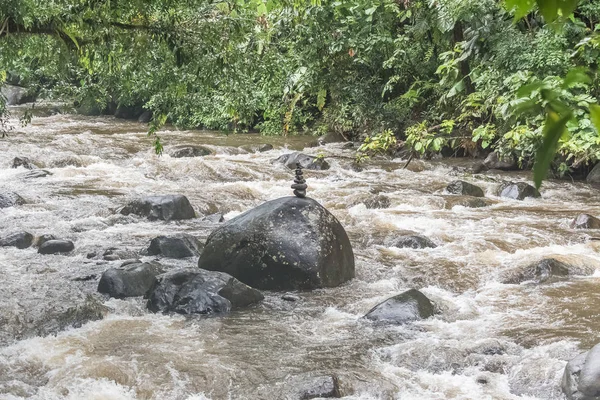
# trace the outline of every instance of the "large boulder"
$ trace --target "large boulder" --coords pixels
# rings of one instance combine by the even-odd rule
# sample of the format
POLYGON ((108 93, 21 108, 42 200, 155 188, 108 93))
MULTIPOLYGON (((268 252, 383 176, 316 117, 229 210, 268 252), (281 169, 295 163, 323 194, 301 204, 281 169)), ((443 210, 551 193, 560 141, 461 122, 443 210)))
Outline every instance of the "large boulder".
POLYGON ((470 183, 463 181, 458 180, 449 184, 446 189, 447 192, 452 194, 473 196, 474 197, 484 197, 484 191, 479 187, 470 183))
POLYGON ((228 221, 214 231, 208 238, 198 264, 203 269, 226 272, 243 282, 258 289, 279 290, 311 289, 337 286, 353 278, 355 274, 354 256, 349 239, 344 229, 337 219, 316 201, 309 198, 285 197, 267 202, 228 221))
POLYGON ((576 357, 570 361, 565 368, 561 386, 564 393, 568 400, 600 400, 600 344, 598 344, 590 350, 576 357))
POLYGON ((578 229, 600 229, 600 219, 588 214, 579 214, 571 223, 571 228, 578 229))
POLYGON ((0 193, 0 209, 25 204, 25 200, 20 196, 17 194, 13 192, 7 192, 3 193, 0 193))
POLYGON ((38 254, 63 254, 71 252, 74 248, 74 242, 67 240, 48 240, 41 245, 38 249, 38 254))
POLYGON ((501 185, 499 189, 499 196, 505 198, 516 200, 523 200, 526 198, 537 198, 541 197, 541 196, 537 189, 531 185, 524 182, 508 182, 501 185))
POLYGON ((517 169, 517 163, 512 158, 508 157, 502 157, 495 152, 491 152, 486 158, 483 162, 483 164, 486 168, 491 169, 503 170, 508 171, 517 169))
POLYGON ((21 232, 19 233, 15 233, 0 239, 0 247, 15 247, 19 249, 24 249, 30 247, 34 239, 33 235, 27 232, 21 232))
POLYGON ((147 250, 148 255, 159 255, 170 258, 177 258, 177 259, 196 256, 200 254, 202 246, 198 239, 190 235, 183 234, 169 237, 165 236, 160 236, 151 240, 149 247, 147 250))
POLYGON ((319 158, 311 156, 298 152, 291 153, 285 154, 274 160, 273 159, 273 163, 279 163, 284 165, 290 169, 295 169, 298 162, 303 169, 318 170, 326 170, 330 168, 330 165, 323 158, 319 158))
POLYGON ((174 158, 197 157, 207 156, 213 154, 213 151, 206 147, 202 146, 180 146, 176 147, 169 152, 170 156, 174 158))
POLYGON ((248 306, 265 299, 261 292, 244 284, 226 273, 202 270, 191 268, 187 268, 166 273, 157 277, 148 297, 147 308, 153 312, 174 312, 182 314, 206 314, 223 313, 248 306))
POLYGON ((18 86, 4 84, 0 89, 1 94, 6 98, 7 105, 17 105, 22 104, 33 101, 36 97, 28 94, 28 89, 18 86))
POLYGON ((145 217, 151 220, 166 220, 164 221, 190 219, 195 218, 195 213, 188 199, 182 195, 156 195, 134 200, 121 209, 120 213, 124 215, 134 214, 145 217))
POLYGON ((404 324, 416 320, 425 319, 434 315, 434 307, 430 300, 422 293, 414 288, 384 301, 377 305, 366 314, 365 318, 375 321, 396 324, 404 324))
POLYGON ((408 235, 399 237, 393 240, 391 246, 399 248, 409 248, 416 249, 435 248, 438 246, 427 237, 419 235, 408 235))
POLYGON ((140 263, 125 264, 118 268, 111 268, 103 273, 98 286, 98 292, 103 293, 115 298, 121 298, 141 296, 145 295, 154 284, 156 276, 163 272, 162 266, 156 262, 148 263, 140 263))
POLYGON ((587 183, 600 183, 600 163, 599 163, 594 166, 594 167, 589 173, 586 178, 587 183))

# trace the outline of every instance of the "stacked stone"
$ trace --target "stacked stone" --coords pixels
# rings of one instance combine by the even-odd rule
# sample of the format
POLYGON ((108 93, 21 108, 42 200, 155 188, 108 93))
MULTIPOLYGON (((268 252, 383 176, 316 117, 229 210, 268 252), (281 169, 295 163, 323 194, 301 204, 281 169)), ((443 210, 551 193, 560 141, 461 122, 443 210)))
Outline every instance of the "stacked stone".
POLYGON ((303 177, 302 168, 299 162, 296 165, 294 184, 290 187, 295 190, 293 191, 294 195, 300 198, 306 198, 306 191, 307 187, 306 182, 303 177))

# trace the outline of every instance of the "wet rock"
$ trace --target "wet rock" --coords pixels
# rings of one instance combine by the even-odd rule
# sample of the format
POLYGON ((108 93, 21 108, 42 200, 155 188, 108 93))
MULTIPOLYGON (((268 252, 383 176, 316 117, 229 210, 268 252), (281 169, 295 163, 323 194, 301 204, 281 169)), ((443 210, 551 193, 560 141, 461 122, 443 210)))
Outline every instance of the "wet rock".
POLYGON ((67 156, 51 161, 50 166, 57 168, 73 167, 77 167, 80 168, 84 166, 82 161, 79 157, 75 156, 67 156))
POLYGON ((463 181, 458 180, 449 184, 446 189, 447 192, 452 194, 473 196, 474 197, 484 197, 484 191, 479 187, 470 183, 463 181))
POLYGON ((499 189, 499 196, 505 198, 517 200, 523 200, 526 198, 537 198, 542 197, 536 188, 524 182, 508 182, 501 185, 499 189))
POLYGON ((138 106, 127 106, 121 105, 117 107, 114 113, 115 118, 125 119, 136 120, 140 117, 143 112, 142 107, 138 106))
POLYGON ((25 179, 34 179, 46 177, 53 174, 51 172, 46 170, 40 169, 36 169, 31 171, 30 171, 20 175, 20 178, 25 179))
POLYGON ((284 294, 281 298, 286 301, 293 302, 299 301, 300 299, 301 298, 297 296, 292 294, 284 294))
POLYGON ((353 149, 355 146, 356 145, 352 142, 346 142, 348 143, 343 143, 345 144, 341 147, 344 149, 353 149))
POLYGON ((600 163, 599 163, 594 166, 594 167, 589 173, 586 178, 586 182, 594 184, 596 183, 600 183, 600 163))
MULTIPOLYGON (((532 281, 536 283, 541 283, 565 278, 572 274, 574 267, 556 259, 552 258, 545 258, 524 268, 523 270, 516 270, 510 275, 502 279, 501 278, 502 283, 509 284, 518 284, 527 281, 532 281)), ((584 272, 582 271, 573 271, 573 272, 584 272)))
POLYGON ((455 206, 461 206, 469 208, 477 208, 486 207, 490 204, 488 200, 480 197, 454 195, 450 196, 444 197, 445 202, 444 207, 447 209, 451 209, 455 206))
POLYGON ((0 239, 0 247, 15 247, 19 249, 24 249, 30 247, 33 241, 33 235, 27 232, 21 232, 19 233, 15 233, 0 239))
POLYGON ((579 355, 570 361, 565 368, 561 385, 562 389, 568 400, 600 400, 600 361, 600 345, 596 345, 589 351, 579 355))
POLYGON ((274 149, 273 145, 269 144, 255 144, 251 145, 246 145, 240 146, 240 150, 241 149, 249 153, 253 153, 264 152, 269 151, 274 149))
POLYGON ((169 237, 165 236, 160 236, 151 240, 149 248, 147 250, 148 255, 161 255, 165 257, 178 259, 183 258, 197 256, 201 253, 202 245, 198 239, 190 235, 184 234, 169 237))
POLYGON ((33 101, 35 100, 35 96, 28 94, 28 89, 19 86, 11 85, 4 84, 0 89, 1 94, 6 98, 6 105, 18 105, 33 101))
POLYGON ((97 253, 95 252, 91 252, 87 254, 86 257, 87 259, 91 259, 96 257, 97 255, 97 253))
POLYGON ((367 209, 382 209, 389 208, 391 204, 391 200, 386 196, 382 195, 376 195, 378 196, 374 196, 367 199, 363 202, 365 205, 367 209))
POLYGON ((138 257, 138 253, 132 250, 126 249, 120 249, 113 247, 106 249, 102 256, 104 260, 108 261, 136 259, 138 257))
POLYGON ((11 167, 14 168, 22 167, 28 169, 35 169, 36 167, 31 161, 29 158, 25 157, 14 157, 13 162, 11 167))
POLYGON ((115 298, 121 298, 141 296, 145 295, 153 285, 155 280, 156 276, 163 272, 162 266, 156 262, 150 263, 139 263, 125 264, 118 268, 111 268, 103 273, 98 286, 98 292, 103 293, 115 298))
POLYGON ((103 319, 108 313, 110 309, 102 304, 98 299, 89 294, 82 304, 76 305, 63 310, 53 310, 45 314, 43 319, 38 324, 36 328, 36 333, 41 336, 53 334, 71 327, 78 328, 88 322, 103 319))
POLYGON ((134 214, 145 217, 151 220, 162 220, 169 221, 174 220, 191 219, 195 217, 195 213, 188 199, 182 195, 159 195, 155 196, 150 196, 135 200, 131 202, 121 209, 120 213, 124 215, 134 214))
POLYGON ((434 315, 434 307, 430 300, 423 294, 419 291, 415 289, 410 290, 389 299, 377 305, 366 314, 365 318, 375 321, 396 324, 402 324, 417 320, 425 319, 434 315))
POLYGON ((139 116, 138 121, 140 123, 149 123, 152 119, 153 114, 152 111, 146 110, 139 116))
POLYGON ((409 248, 418 249, 431 248, 435 248, 438 246, 428 238, 420 235, 409 235, 407 236, 402 236, 394 240, 392 246, 400 248, 409 248))
POLYGON ((486 168, 491 169, 503 170, 508 171, 517 169, 517 163, 512 158, 508 157, 503 157, 499 156, 496 152, 491 152, 483 162, 483 164, 486 168))
POLYGON ((181 146, 175 148, 169 153, 171 157, 176 158, 194 157, 198 157, 207 156, 213 154, 213 151, 206 147, 202 146, 181 146))
POLYGON ((323 146, 327 144, 334 143, 344 142, 348 141, 343 136, 336 132, 330 132, 317 138, 317 143, 319 146, 323 146))
POLYGON ((181 314, 208 314, 223 313, 248 306, 264 299, 263 295, 259 291, 248 286, 227 274, 221 272, 201 270, 194 268, 187 268, 166 273, 157 277, 148 297, 147 308, 153 312, 175 312, 181 314))
POLYGON ((344 229, 334 216, 314 200, 309 198, 287 197, 267 202, 228 221, 214 231, 208 238, 203 252, 199 260, 198 266, 203 269, 226 272, 243 282, 259 289, 285 290, 310 289, 337 286, 353 278, 355 273, 354 256, 348 237, 344 229))
POLYGON ((291 170, 296 169, 296 164, 299 163, 301 168, 305 169, 316 170, 326 170, 330 168, 330 165, 323 158, 319 158, 311 156, 298 152, 291 153, 285 154, 276 159, 271 162, 274 163, 279 163, 284 165, 291 170))
POLYGON ((25 204, 25 200, 20 196, 17 194, 13 192, 7 192, 3 193, 0 193, 0 209, 25 204))
POLYGON ((341 396, 338 377, 334 375, 312 376, 305 375, 307 376, 298 376, 293 378, 287 382, 288 389, 287 390, 288 394, 285 398, 304 400, 319 398, 341 398, 341 396))
POLYGON ((74 248, 74 242, 67 240, 49 240, 40 245, 37 253, 44 254, 63 254, 71 252, 74 248))
POLYGON ((33 244, 35 247, 39 247, 45 243, 46 242, 51 240, 55 240, 57 239, 54 235, 50 234, 44 234, 34 238, 33 244))
POLYGON ((575 229, 600 229, 600 219, 588 214, 580 214, 573 220, 570 226, 575 229))
POLYGON ((211 214, 206 216, 201 219, 204 221, 206 221, 214 223, 221 223, 225 221, 223 214, 217 213, 213 214, 211 214))

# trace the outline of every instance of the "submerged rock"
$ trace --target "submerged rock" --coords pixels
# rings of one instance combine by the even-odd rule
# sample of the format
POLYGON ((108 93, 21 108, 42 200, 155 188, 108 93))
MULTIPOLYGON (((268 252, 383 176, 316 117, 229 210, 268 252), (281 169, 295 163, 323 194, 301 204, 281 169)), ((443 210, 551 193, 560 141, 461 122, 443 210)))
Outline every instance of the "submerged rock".
POLYGON ((392 246, 400 248, 425 249, 423 248, 435 248, 438 246, 428 238, 424 236, 418 235, 409 235, 407 236, 402 236, 394 240, 392 246))
POLYGON ((219 213, 215 213, 206 216, 201 219, 204 221, 206 221, 214 223, 220 223, 225 221, 223 214, 219 213))
POLYGON ((499 196, 502 197, 517 200, 523 200, 526 198, 537 198, 541 197, 541 196, 537 189, 531 185, 524 182, 509 182, 500 186, 499 192, 499 196))
POLYGON ((341 398, 341 396, 338 377, 334 375, 326 375, 318 376, 303 375, 294 377, 287 382, 286 387, 286 398, 304 400, 319 398, 341 398))
POLYGON ((588 214, 580 214, 573 220, 570 226, 575 229, 600 229, 600 219, 588 214))
POLYGON ((175 148, 169 153, 171 157, 175 158, 198 157, 207 156, 213 154, 213 151, 206 147, 202 146, 181 146, 175 148))
POLYGON ((525 268, 520 268, 507 272, 503 278, 501 278, 501 282, 507 284, 517 284, 528 281, 536 283, 552 282, 563 279, 573 275, 592 275, 596 268, 596 264, 589 260, 573 260, 573 265, 569 259, 567 262, 561 261, 560 256, 556 258, 546 258, 526 266, 525 268))
POLYGON ((138 258, 138 253, 135 251, 127 249, 120 249, 112 247, 104 251, 102 258, 107 261, 124 260, 129 260, 138 258))
POLYGON ((264 299, 263 295, 259 291, 244 284, 226 273, 191 268, 187 268, 166 273, 157 277, 148 297, 147 308, 153 312, 175 312, 181 314, 208 314, 223 313, 248 306, 264 299))
POLYGON ((121 209, 120 213, 124 215, 134 214, 145 217, 151 220, 163 220, 168 221, 175 220, 190 219, 195 218, 195 213, 188 199, 182 195, 158 195, 154 196, 150 196, 135 200, 131 202, 121 209))
POLYGON ((273 150, 273 145, 269 144, 257 144, 253 145, 246 145, 240 146, 240 149, 250 153, 266 152, 267 151, 273 150))
POLYGON ((271 162, 275 163, 279 163, 284 165, 291 170, 296 169, 296 164, 299 163, 301 168, 305 169, 316 170, 326 170, 330 168, 330 165, 323 158, 319 158, 312 156, 307 155, 303 153, 297 152, 285 154, 276 159, 271 162))
POLYGON ((499 156, 496 152, 491 152, 486 158, 483 162, 483 164, 486 168, 491 169, 503 170, 508 171, 517 169, 517 164, 513 158, 507 157, 503 157, 499 156))
POLYGON ((36 167, 31 161, 29 158, 25 157, 14 157, 13 162, 11 167, 14 168, 22 167, 28 169, 35 169, 36 167))
POLYGON ((46 177, 53 174, 51 172, 46 170, 40 169, 36 169, 29 171, 21 175, 20 174, 20 178, 25 179, 33 179, 46 177))
POLYGON ((17 194, 13 192, 7 192, 3 193, 0 193, 0 209, 25 204, 25 200, 20 196, 17 194))
POLYGON ((370 197, 364 201, 363 202, 365 205, 367 209, 382 209, 389 208, 391 204, 391 200, 386 196, 382 195, 375 195, 377 196, 370 197))
POLYGON ((451 209, 456 206, 461 206, 469 208, 479 208, 486 207, 490 205, 490 201, 484 198, 479 197, 456 195, 450 196, 444 196, 444 208, 451 209))
POLYGON ((183 258, 197 256, 200 254, 202 246, 198 239, 190 235, 184 234, 169 237, 165 236, 160 236, 151 240, 149 248, 147 250, 148 255, 161 255, 170 258, 183 258))
POLYGON ((600 400, 600 344, 598 344, 589 351, 579 355, 570 361, 565 368, 561 385, 562 389, 568 400, 600 400))
POLYGON ((62 253, 62 254, 71 252, 74 248, 74 242, 67 240, 48 240, 43 243, 38 249, 38 253, 43 254, 55 254, 62 253))
POLYGON ((396 324, 402 324, 421 319, 425 319, 434 315, 434 306, 426 296, 416 289, 410 289, 410 290, 389 299, 377 305, 366 314, 365 318, 375 321, 396 324))
POLYGON ((151 288, 155 281, 156 276, 163 272, 162 266, 158 263, 147 263, 135 262, 137 263, 125 264, 118 268, 111 268, 103 273, 98 285, 98 292, 103 293, 115 298, 121 298, 141 296, 145 295, 151 288))
POLYGON ((484 197, 484 191, 479 187, 470 183, 463 181, 458 180, 449 184, 446 189, 447 192, 452 194, 473 196, 474 197, 484 197))
POLYGON ((203 269, 226 272, 243 282, 259 289, 283 290, 310 289, 337 286, 353 278, 355 273, 354 256, 349 239, 344 229, 337 219, 316 201, 309 198, 287 197, 267 202, 228 221, 214 231, 208 238, 203 252, 197 265, 203 269))
POLYGON ((27 232, 21 232, 19 233, 15 233, 0 239, 0 247, 15 247, 19 249, 24 249, 30 247, 34 239, 33 235, 27 232))

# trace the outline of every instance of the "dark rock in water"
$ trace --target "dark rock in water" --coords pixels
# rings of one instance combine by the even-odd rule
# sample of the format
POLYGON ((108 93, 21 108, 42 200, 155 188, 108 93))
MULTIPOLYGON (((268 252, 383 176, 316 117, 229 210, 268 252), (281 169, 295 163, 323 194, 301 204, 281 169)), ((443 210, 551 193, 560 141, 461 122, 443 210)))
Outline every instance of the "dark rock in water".
POLYGON ((68 240, 48 240, 41 245, 38 250, 38 253, 43 254, 48 254, 67 253, 71 252, 74 248, 73 242, 68 240))
POLYGON ((182 195, 158 195, 156 196, 150 196, 133 201, 121 209, 120 213, 124 215, 133 214, 146 217, 151 220, 163 220, 167 221, 174 220, 190 219, 195 218, 195 213, 188 199, 182 195))
POLYGON ((20 175, 20 178, 25 179, 33 179, 46 177, 50 175, 52 175, 52 173, 46 170, 40 169, 37 169, 30 171, 20 175))
POLYGON ((305 198, 306 196, 307 185, 305 179, 303 178, 303 174, 301 165, 297 162, 296 166, 294 183, 290 186, 293 190, 293 194, 297 197, 301 198, 305 198))
POLYGON ((56 240, 56 238, 54 235, 50 234, 44 234, 34 238, 33 244, 34 246, 39 247, 45 243, 46 242, 52 240, 56 240))
POLYGON ((21 167, 28 169, 35 169, 36 167, 31 161, 29 158, 25 157, 15 157, 12 164, 12 168, 16 168, 21 167))
POLYGON ((174 312, 182 314, 206 314, 223 313, 248 306, 264 299, 262 293, 244 284, 226 273, 187 268, 166 273, 157 277, 148 297, 147 308, 153 312, 174 312))
POLYGON ((452 194, 473 196, 474 197, 484 197, 484 191, 479 187, 464 181, 457 180, 449 184, 446 189, 447 192, 452 194))
POLYGON ((289 294, 283 294, 281 298, 286 301, 293 302, 299 301, 300 299, 301 298, 295 295, 289 294))
POLYGON ((573 220, 571 224, 571 228, 578 229, 600 229, 600 219, 599 219, 588 214, 580 214, 573 220))
POLYGON ((600 361, 600 345, 597 344, 589 351, 579 355, 570 361, 565 368, 561 384, 562 389, 568 400, 600 400, 600 361))
POLYGON ((20 196, 17 194, 13 192, 7 192, 3 193, 0 193, 0 209, 25 204, 25 200, 20 196))
POLYGON ((284 290, 309 289, 337 286, 353 278, 355 273, 354 256, 347 234, 338 220, 315 200, 308 198, 286 197, 267 202, 228 221, 214 231, 208 238, 203 252, 199 260, 198 266, 203 269, 226 272, 248 285, 261 289, 284 290))
POLYGON ((500 186, 499 195, 501 197, 517 200, 523 200, 526 198, 537 198, 542 197, 536 188, 524 182, 517 182, 515 183, 509 182, 500 186))
POLYGON ((116 111, 114 113, 114 117, 122 119, 131 119, 135 120, 139 118, 143 112, 142 107, 138 106, 124 106, 122 105, 117 107, 116 111))
POLYGON ((334 143, 344 142, 348 141, 343 136, 336 132, 330 132, 317 138, 317 143, 319 146, 323 146, 327 144, 334 143))
POLYGON ((146 110, 139 116, 138 121, 140 123, 149 123, 152 119, 153 114, 152 111, 146 110))
POLYGON ((206 147, 202 146, 184 146, 175 148, 169 153, 171 157, 175 158, 194 157, 198 157, 207 156, 213 154, 213 151, 206 147))
POLYGON ((501 283, 510 284, 516 284, 527 281, 533 281, 537 283, 542 283, 551 280, 569 277, 571 266, 553 258, 547 258, 528 266, 523 270, 510 277, 503 279, 501 283))
POLYGON ((97 253, 95 252, 91 252, 87 254, 86 257, 87 259, 91 259, 96 257, 97 255, 97 253))
POLYGON ((344 149, 353 149, 355 146, 353 142, 349 142, 345 143, 342 147, 344 149))
POLYGON ((594 167, 589 173, 586 178, 586 181, 591 184, 600 183, 600 163, 599 163, 594 166, 594 167))
POLYGON ((243 150, 250 153, 266 152, 267 151, 273 150, 273 145, 269 144, 258 144, 254 145, 244 145, 239 148, 243 150))
POLYGON ((33 235, 27 232, 19 232, 21 233, 16 233, 0 239, 0 247, 15 247, 19 249, 24 249, 30 247, 33 241, 33 235))
POLYGON ((332 375, 315 376, 303 375, 290 379, 287 383, 286 396, 281 398, 291 399, 306 400, 318 398, 341 398, 338 376, 332 375))
POLYGON ((33 101, 35 100, 35 96, 28 94, 28 89, 18 86, 4 84, 0 88, 1 95, 3 95, 6 99, 6 105, 18 105, 33 101))
POLYGON ((165 236, 160 236, 151 240, 150 245, 147 251, 149 255, 160 255, 171 258, 178 258, 176 259, 197 256, 201 253, 202 245, 198 240, 198 239, 190 235, 184 234, 169 237, 165 236))
POLYGON ((410 290, 389 299, 377 305, 366 314, 365 318, 375 321, 397 324, 402 324, 417 320, 425 319, 434 315, 434 306, 426 296, 416 289, 410 289, 410 290))
POLYGON ((378 195, 369 198, 362 202, 365 204, 365 205, 367 209, 382 209, 389 208, 391 204, 391 200, 386 196, 382 195, 378 195))
POLYGON ((79 328, 88 322, 103 319, 110 310, 92 295, 88 295, 85 301, 81 304, 70 307, 57 313, 53 312, 46 314, 45 320, 40 322, 36 330, 38 335, 43 336, 49 334, 56 333, 70 327, 79 328))
POLYGON ((134 251, 127 249, 120 249, 113 247, 106 249, 103 255, 103 259, 107 261, 124 260, 136 259, 138 257, 138 253, 134 251))
POLYGON ((483 165, 489 169, 495 169, 508 171, 517 169, 517 163, 512 159, 508 157, 501 157, 495 152, 491 152, 488 156, 483 162, 483 165))
POLYGON ((271 162, 276 163, 280 163, 284 165, 290 169, 295 169, 297 164, 299 163, 303 169, 316 170, 326 170, 330 168, 330 166, 323 158, 319 158, 311 156, 302 153, 296 152, 285 154, 276 159, 271 162))
POLYGON ((208 221, 214 223, 220 223, 225 221, 223 214, 217 213, 213 214, 211 214, 206 216, 201 219, 204 221, 208 221))
POLYGON ((80 158, 76 156, 67 156, 51 161, 50 165, 55 168, 77 167, 79 168, 84 166, 83 162, 82 162, 81 158, 80 158))
POLYGON ((422 249, 427 248, 435 248, 438 246, 432 241, 426 237, 418 235, 410 235, 408 236, 403 236, 396 239, 393 243, 393 247, 404 248, 422 249))
POLYGON ((121 298, 141 296, 145 295, 154 284, 156 276, 163 272, 162 266, 157 263, 141 263, 136 263, 124 265, 118 268, 111 268, 103 273, 98 286, 98 292, 103 293, 115 298, 121 298))
POLYGON ((465 196, 457 195, 453 195, 444 197, 445 202, 444 207, 447 209, 451 209, 455 206, 461 206, 469 208, 476 208, 487 207, 489 204, 488 200, 480 197, 465 196))

